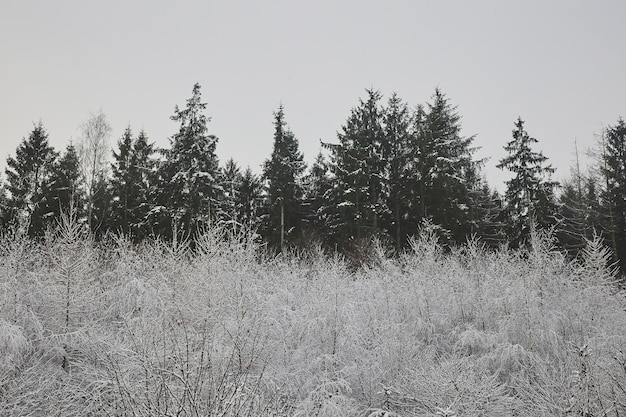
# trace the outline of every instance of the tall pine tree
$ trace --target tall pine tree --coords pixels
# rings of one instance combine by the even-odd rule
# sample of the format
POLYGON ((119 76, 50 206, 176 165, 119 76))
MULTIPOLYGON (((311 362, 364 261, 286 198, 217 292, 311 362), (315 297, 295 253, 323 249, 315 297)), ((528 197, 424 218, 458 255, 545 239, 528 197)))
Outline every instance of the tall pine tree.
POLYGON ((531 149, 532 145, 538 142, 535 138, 530 137, 524 128, 524 121, 519 117, 512 133, 513 139, 503 148, 508 152, 508 156, 500 160, 497 168, 506 169, 513 173, 513 177, 506 182, 505 202, 507 217, 507 233, 511 246, 516 248, 530 245, 530 238, 535 226, 542 228, 549 228, 557 223, 557 206, 555 192, 558 182, 553 181, 549 178, 556 170, 550 165, 543 165, 548 159, 540 152, 536 152, 531 149))
POLYGON ((333 186, 329 194, 329 202, 333 209, 328 218, 329 232, 335 243, 352 244, 368 238, 380 232, 382 216, 387 212, 384 190, 385 161, 383 159, 383 142, 385 138, 383 127, 383 110, 380 105, 381 93, 373 90, 367 90, 367 100, 359 99, 359 105, 351 110, 351 115, 338 133, 338 144, 322 144, 331 151, 329 165, 332 176, 333 186))
POLYGON ((407 236, 411 230, 409 219, 409 212, 411 204, 409 188, 410 184, 409 180, 410 160, 412 158, 410 146, 411 141, 410 132, 411 119, 407 105, 394 93, 390 98, 383 114, 384 130, 384 139, 381 144, 383 190, 386 207, 384 218, 385 229, 395 243, 396 251, 400 251, 406 242, 407 236))
POLYGON ((559 222, 557 228, 557 235, 560 245, 568 252, 571 257, 575 257, 586 246, 588 241, 593 241, 595 234, 603 234, 603 229, 606 224, 600 200, 598 180, 592 172, 585 174, 581 172, 577 146, 575 152, 575 164, 572 168, 570 178, 563 184, 559 199, 559 222))
POLYGON ((238 216, 238 210, 237 205, 239 197, 239 189, 241 185, 242 175, 239 167, 233 158, 229 158, 220 171, 220 181, 223 192, 223 196, 221 202, 221 212, 220 217, 223 222, 230 225, 235 229, 239 224, 240 220, 238 216))
POLYGON ((85 202, 80 163, 76 149, 71 142, 52 169, 51 180, 47 186, 49 198, 47 200, 48 210, 58 221, 63 214, 73 216, 79 220, 84 220, 84 204, 85 202))
POLYGON ((237 209, 237 218, 239 223, 247 228, 255 231, 260 228, 261 209, 263 202, 263 185, 261 180, 248 166, 241 176, 238 188, 235 195, 235 205, 237 209))
POLYGON ((603 198, 604 203, 607 207, 609 240, 622 272, 626 271, 626 122, 620 117, 615 125, 607 127, 604 133, 603 165, 602 169, 606 182, 603 198))
POLYGON ((150 233, 146 223, 146 217, 150 207, 150 196, 152 189, 154 160, 152 158, 154 152, 153 145, 148 143, 148 138, 143 130, 134 140, 130 126, 125 131, 122 137, 118 142, 118 150, 113 152, 114 161, 111 166, 112 177, 110 182, 112 199, 112 230, 131 235, 136 242, 144 238, 150 233))
POLYGON ((304 190, 304 198, 306 230, 307 239, 313 239, 325 244, 329 243, 326 237, 328 233, 327 229, 329 212, 331 209, 327 202, 330 198, 329 192, 332 188, 332 181, 330 177, 328 163, 323 153, 319 152, 309 170, 307 175, 303 178, 304 190))
POLYGON ((472 199, 473 191, 480 183, 478 172, 482 161, 473 160, 473 155, 476 150, 473 146, 474 136, 466 137, 461 135, 460 117, 455 106, 451 105, 448 99, 440 89, 436 89, 431 101, 426 107, 418 106, 414 116, 413 136, 410 151, 414 157, 410 164, 413 171, 413 194, 418 203, 413 211, 413 219, 419 224, 425 219, 432 221, 440 230, 443 236, 454 242, 462 243, 471 232, 471 208, 475 203, 472 199))
POLYGON ((141 130, 134 143, 132 160, 136 171, 136 176, 138 183, 138 189, 137 204, 134 214, 134 220, 130 227, 137 240, 142 240, 149 236, 153 231, 149 219, 150 210, 155 206, 154 200, 158 197, 157 166, 157 161, 155 158, 156 150, 154 144, 149 142, 148 137, 144 130, 141 130))
POLYGON ((269 244, 280 251, 284 250, 287 242, 295 240, 301 233, 303 213, 303 193, 301 180, 305 169, 303 157, 298 148, 298 141, 293 133, 286 124, 282 103, 274 114, 274 141, 272 155, 263 165, 263 178, 266 183, 267 191, 265 230, 265 236, 269 244))
POLYGON ((110 183, 113 197, 112 206, 112 212, 113 218, 111 227, 115 231, 128 235, 130 231, 130 226, 132 213, 131 212, 136 200, 137 196, 135 179, 133 175, 134 171, 132 158, 133 150, 133 144, 132 131, 129 125, 126 129, 122 137, 118 142, 118 150, 113 152, 114 161, 111 165, 111 170, 112 174, 110 183))
POLYGON ((219 163, 215 152, 218 138, 208 133, 208 123, 210 119, 204 113, 207 104, 201 101, 200 83, 193 86, 192 97, 188 100, 185 108, 180 110, 177 105, 171 119, 179 124, 179 130, 170 140, 171 148, 163 151, 165 159, 159 170, 160 184, 161 191, 159 201, 160 206, 155 208, 152 213, 159 213, 158 221, 161 233, 171 238, 173 231, 178 230, 190 237, 216 219, 218 204, 221 192, 218 180, 219 170, 219 163))
POLYGON ((28 235, 32 237, 42 236, 46 229, 53 219, 52 214, 48 210, 49 206, 47 190, 56 159, 58 155, 48 143, 48 135, 43 126, 42 122, 38 122, 34 127, 28 138, 24 138, 16 150, 16 156, 8 158, 6 171, 9 195, 8 204, 11 211, 10 219, 14 224, 27 228, 28 235))
POLYGON ((506 242, 505 222, 503 208, 502 200, 498 192, 490 188, 486 180, 482 179, 476 183, 474 188, 471 191, 471 198, 472 204, 469 211, 470 217, 469 221, 470 231, 470 235, 478 238, 489 248, 496 249, 506 242))

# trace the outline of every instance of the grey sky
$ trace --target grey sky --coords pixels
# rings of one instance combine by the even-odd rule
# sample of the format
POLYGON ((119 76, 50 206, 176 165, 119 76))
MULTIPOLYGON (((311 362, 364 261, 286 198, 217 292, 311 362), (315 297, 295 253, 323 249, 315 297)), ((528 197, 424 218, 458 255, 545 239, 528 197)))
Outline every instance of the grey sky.
POLYGON ((626 111, 625 1, 360 1, 108 1, 4 1, 0 7, 0 152, 1 166, 40 118, 49 133, 51 143, 59 150, 79 134, 78 127, 94 112, 103 109, 114 129, 112 146, 129 123, 136 132, 144 128, 151 140, 164 147, 178 126, 169 120, 176 104, 183 106, 195 82, 200 82, 212 132, 220 138, 217 151, 222 162, 231 156, 242 166, 256 170, 272 151, 272 112, 283 102, 287 121, 300 142, 307 161, 312 161, 319 149, 319 140, 335 141, 337 131, 369 86, 380 90, 387 99, 394 90, 411 106, 428 101, 438 85, 459 108, 465 136, 476 134, 476 145, 483 147, 478 156, 491 158, 485 170, 492 185, 497 185, 504 176, 495 167, 519 115, 525 120, 528 133, 540 140, 538 147, 558 169, 556 179, 566 178, 573 156, 575 138, 581 149, 590 146, 603 125, 612 124, 626 111))

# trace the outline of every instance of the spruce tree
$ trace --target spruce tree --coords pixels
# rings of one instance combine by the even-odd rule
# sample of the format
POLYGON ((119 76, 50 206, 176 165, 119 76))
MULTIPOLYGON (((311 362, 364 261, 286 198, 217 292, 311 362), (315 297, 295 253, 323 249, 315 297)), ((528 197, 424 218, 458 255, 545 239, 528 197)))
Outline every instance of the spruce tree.
POLYGON ((111 190, 113 198, 112 203, 112 221, 111 228, 115 231, 128 235, 130 231, 130 226, 133 208, 137 199, 137 179, 135 175, 135 169, 133 162, 133 144, 132 131, 129 125, 126 129, 122 137, 118 142, 118 150, 113 152, 113 162, 111 165, 111 190))
POLYGON ((159 204, 152 212, 160 214, 159 218, 161 233, 170 237, 175 229, 189 236, 194 236, 196 232, 209 225, 216 217, 221 188, 218 183, 219 163, 215 153, 218 137, 208 133, 208 123, 210 119, 204 113, 207 104, 201 101, 200 85, 196 83, 184 109, 180 109, 177 105, 171 120, 179 123, 179 130, 170 140, 170 149, 163 150, 165 159, 159 170, 160 189, 159 204))
POLYGON ((502 199, 497 191, 491 189, 484 179, 477 182, 475 186, 471 191, 471 204, 469 214, 470 235, 478 238, 489 248, 496 249, 506 242, 506 236, 505 223, 502 199))
POLYGON ((155 156, 156 151, 153 143, 148 142, 148 136, 142 129, 133 144, 133 155, 132 162, 134 167, 137 184, 137 196, 136 205, 133 212, 133 221, 131 224, 131 230, 136 240, 141 241, 150 235, 152 231, 149 219, 150 210, 154 207, 154 201, 158 196, 156 167, 157 169, 157 163, 155 156))
POLYGON ((153 145, 148 143, 148 137, 143 130, 134 140, 131 129, 129 126, 118 143, 118 150, 113 152, 114 161, 111 166, 112 171, 111 182, 112 206, 112 230, 131 235, 135 241, 140 241, 150 233, 146 223, 146 217, 150 207, 150 199, 152 192, 153 173, 154 163, 152 156, 154 152, 153 145))
POLYGON ((472 192, 480 183, 479 169, 483 162, 472 159, 477 148, 473 147, 474 136, 466 137, 461 135, 461 117, 442 91, 437 88, 426 108, 419 105, 414 115, 413 135, 410 151, 414 157, 410 164, 413 170, 413 192, 417 204, 412 212, 414 221, 420 224, 425 219, 432 221, 439 229, 443 237, 461 244, 471 232, 471 207, 475 204, 472 200, 472 192))
POLYGON ((384 216, 385 229, 395 243, 395 249, 399 252, 404 245, 411 228, 408 219, 410 207, 412 203, 410 198, 409 183, 410 158, 412 158, 410 146, 411 141, 410 134, 410 127, 411 121, 407 105, 394 93, 389 100, 383 116, 384 126, 384 139, 381 144, 381 153, 383 165, 382 177, 386 211, 384 216))
POLYGON ((263 185, 261 180, 248 166, 241 176, 238 188, 235 193, 235 206, 237 210, 237 218, 239 223, 245 227, 255 231, 260 228, 261 209, 263 201, 263 185))
POLYGON ((8 199, 6 188, 6 184, 4 182, 0 182, 0 230, 6 230, 9 225, 11 212, 9 204, 8 199))
POLYGON ((58 155, 48 143, 48 135, 43 126, 42 122, 38 122, 34 127, 28 138, 24 138, 16 150, 15 157, 8 157, 6 170, 7 180, 7 189, 9 193, 8 204, 11 210, 10 221, 17 225, 27 228, 28 235, 32 237, 42 236, 52 219, 52 214, 48 211, 49 205, 47 200, 51 197, 46 193, 56 159, 58 155))
POLYGON ((70 143, 66 148, 62 155, 54 166, 49 184, 48 212, 53 213, 54 218, 60 221, 62 214, 67 215, 75 216, 76 219, 82 219, 84 215, 84 204, 85 202, 79 158, 75 146, 70 143))
POLYGON ((91 210, 90 221, 92 233, 96 239, 100 239, 109 232, 116 232, 112 227, 114 216, 112 211, 113 195, 113 190, 108 176, 106 171, 101 171, 95 179, 93 183, 95 192, 91 198, 91 210))
POLYGON ((239 188, 241 187, 242 175, 240 169, 234 159, 230 158, 220 170, 220 181, 223 192, 223 197, 221 203, 221 212, 220 216, 223 222, 230 225, 234 228, 236 228, 240 221, 238 214, 238 209, 237 205, 239 197, 239 188))
POLYGON ((606 183, 605 189, 602 198, 607 209, 608 221, 609 240, 622 272, 626 271, 626 122, 620 117, 614 126, 608 126, 604 133, 603 166, 602 170, 606 183))
POLYGON ((599 192, 600 188, 598 184, 599 180, 593 171, 583 174, 580 167, 577 146, 575 152, 575 164, 571 170, 570 178, 563 184, 559 199, 559 222, 556 230, 560 245, 573 257, 577 256, 584 247, 598 235, 605 234, 606 218, 602 209, 599 192))
POLYGON ((293 133, 288 127, 285 121, 284 108, 280 105, 278 111, 274 113, 274 137, 273 150, 270 158, 263 163, 263 179, 266 183, 267 192, 266 213, 264 228, 265 237, 269 244, 278 250, 283 251, 287 242, 293 241, 300 236, 302 224, 303 210, 303 194, 301 181, 305 168, 303 157, 298 148, 298 141, 293 133))
POLYGON ((407 198, 410 202, 408 207, 407 224, 407 230, 417 232, 418 228, 422 225, 424 221, 429 220, 428 196, 432 187, 429 180, 431 171, 434 164, 434 159, 429 143, 425 140, 426 136, 426 110, 422 104, 418 104, 415 109, 411 118, 412 124, 410 129, 409 146, 409 152, 411 156, 407 163, 407 198))
POLYGON ((305 214, 304 219, 306 223, 306 233, 309 238, 317 239, 322 243, 329 243, 327 236, 328 217, 332 210, 331 206, 327 203, 330 201, 330 191, 332 188, 332 182, 327 161, 323 153, 319 152, 309 170, 303 181, 304 187, 304 200, 305 214))
POLYGON ((505 202, 507 217, 507 232, 511 246, 516 248, 530 245, 530 238, 535 227, 548 228, 556 224, 557 220, 557 206, 555 192, 558 182, 553 181, 549 178, 556 170, 550 165, 543 165, 548 159, 540 152, 536 152, 531 149, 532 145, 538 142, 535 138, 530 137, 524 129, 524 121, 519 117, 512 133, 513 139, 503 148, 508 152, 508 156, 500 160, 497 168, 506 169, 513 173, 513 177, 506 182, 505 202))
POLYGON ((335 243, 351 245, 379 233, 381 226, 381 218, 387 212, 384 190, 384 166, 382 145, 385 138, 383 127, 383 111, 380 105, 381 93, 373 90, 367 90, 367 100, 359 99, 359 105, 351 111, 351 115, 338 133, 338 144, 323 144, 330 152, 330 168, 332 175, 333 186, 329 194, 334 210, 328 217, 329 232, 335 243))

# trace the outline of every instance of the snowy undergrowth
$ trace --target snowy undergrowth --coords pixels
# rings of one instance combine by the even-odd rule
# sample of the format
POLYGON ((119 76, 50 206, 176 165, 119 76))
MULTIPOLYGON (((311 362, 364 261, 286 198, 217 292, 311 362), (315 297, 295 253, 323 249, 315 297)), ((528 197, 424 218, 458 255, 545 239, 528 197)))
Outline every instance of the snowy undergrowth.
POLYGON ((42 244, 35 244, 17 236, 5 236, 0 245, 0 407, 6 415, 241 416, 491 416, 626 415, 626 305, 607 264, 608 254, 599 240, 591 241, 582 260, 570 263, 552 249, 547 238, 535 240, 533 252, 525 256, 511 251, 485 252, 476 241, 446 255, 428 232, 412 241, 412 250, 397 259, 386 259, 380 249, 370 265, 354 272, 339 258, 316 251, 296 257, 269 258, 261 253, 250 234, 209 230, 192 252, 185 244, 154 242, 137 247, 120 238, 96 245, 70 220, 42 244))

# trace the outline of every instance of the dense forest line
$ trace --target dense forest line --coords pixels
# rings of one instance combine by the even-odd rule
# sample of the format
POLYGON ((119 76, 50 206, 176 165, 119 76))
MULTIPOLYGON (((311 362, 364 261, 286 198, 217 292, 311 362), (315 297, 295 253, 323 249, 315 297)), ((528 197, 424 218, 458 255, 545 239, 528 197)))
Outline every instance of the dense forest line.
POLYGON ((481 170, 485 161, 475 158, 474 137, 462 137, 459 112, 443 92, 437 88, 428 103, 411 107, 395 93, 384 103, 380 92, 368 89, 340 128, 335 142, 324 142, 313 164, 307 168, 295 134, 289 129, 282 104, 274 114, 274 145, 259 174, 241 167, 232 159, 220 163, 216 155, 217 137, 210 135, 199 83, 194 85, 192 95, 181 109, 177 105, 171 118, 179 126, 167 149, 157 149, 143 130, 136 135, 129 125, 112 150, 109 144, 112 130, 103 112, 93 115, 82 127, 82 136, 59 153, 48 142, 48 134, 41 120, 7 160, 6 176, 0 195, 2 229, 40 239, 57 224, 63 213, 72 212, 98 239, 111 233, 122 233, 137 243, 151 237, 169 241, 189 239, 193 246, 194 239, 214 225, 252 232, 274 252, 317 244, 359 260, 375 238, 396 254, 410 246, 412 238, 424 224, 434 230, 444 247, 452 248, 474 236, 490 249, 506 245, 514 249, 529 247, 534 229, 551 230, 559 247, 573 257, 599 235, 612 250, 614 262, 623 270, 626 265, 626 124, 622 118, 602 132, 594 165, 587 173, 574 165, 570 178, 561 185, 550 177, 555 171, 542 153, 533 149, 538 140, 530 136, 521 117, 514 123, 511 140, 506 145, 507 156, 499 161, 498 167, 513 173, 502 196, 489 185, 481 170))

